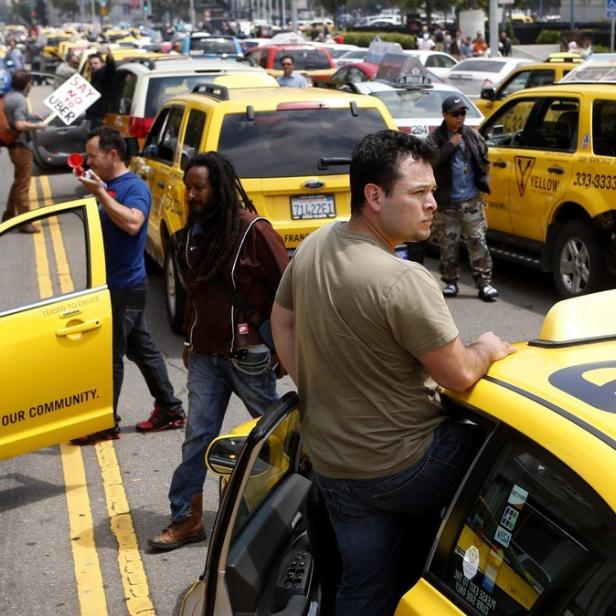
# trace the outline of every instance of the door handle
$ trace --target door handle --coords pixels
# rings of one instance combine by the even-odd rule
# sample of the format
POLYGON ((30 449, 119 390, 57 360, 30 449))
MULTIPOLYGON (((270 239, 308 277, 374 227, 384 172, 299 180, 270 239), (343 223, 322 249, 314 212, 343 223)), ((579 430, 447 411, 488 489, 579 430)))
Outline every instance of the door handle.
POLYGON ((500 160, 492 163, 493 166, 501 168, 505 168, 507 165, 508 164, 504 161, 500 160))
POLYGON ((56 331, 56 336, 61 337, 68 336, 85 332, 100 328, 101 326, 101 320, 91 320, 80 323, 76 325, 66 327, 56 331))
POLYGON ((562 174, 564 173, 564 169, 561 167, 548 167, 548 172, 561 175, 562 174))
POLYGON ((165 182, 163 181, 158 181, 157 184, 158 187, 162 189, 166 188, 165 187, 165 182))

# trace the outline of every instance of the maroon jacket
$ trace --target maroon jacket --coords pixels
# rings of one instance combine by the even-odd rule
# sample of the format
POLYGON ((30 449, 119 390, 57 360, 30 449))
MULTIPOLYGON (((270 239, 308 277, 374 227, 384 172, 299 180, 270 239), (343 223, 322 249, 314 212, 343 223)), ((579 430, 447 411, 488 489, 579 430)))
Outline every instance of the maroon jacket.
POLYGON ((232 305, 230 297, 234 285, 247 302, 255 308, 263 318, 269 318, 279 282, 289 260, 283 240, 266 219, 262 219, 242 209, 240 215, 240 240, 244 238, 239 254, 235 251, 218 276, 208 283, 198 283, 198 273, 192 268, 199 260, 199 253, 202 248, 202 235, 194 235, 191 228, 182 229, 174 237, 177 248, 177 257, 188 291, 184 324, 186 336, 192 351, 200 354, 229 356, 240 347, 262 343, 258 331, 246 323, 244 316, 232 305))

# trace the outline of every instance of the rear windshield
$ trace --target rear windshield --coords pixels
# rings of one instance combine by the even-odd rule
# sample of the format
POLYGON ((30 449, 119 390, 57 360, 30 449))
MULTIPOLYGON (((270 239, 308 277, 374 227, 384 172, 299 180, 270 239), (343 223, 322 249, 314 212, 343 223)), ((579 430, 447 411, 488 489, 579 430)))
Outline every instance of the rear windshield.
POLYGON ((451 71, 471 71, 495 73, 499 73, 505 65, 505 62, 493 61, 487 61, 478 59, 480 60, 466 60, 461 62, 451 69, 451 71))
POLYGON ((145 117, 155 117, 165 101, 171 97, 191 92, 195 85, 205 82, 211 82, 214 78, 218 77, 220 73, 212 74, 197 74, 159 77, 150 79, 146 99, 145 111, 144 113, 145 117))
POLYGON ((326 69, 330 68, 330 62, 326 53, 319 49, 295 49, 291 50, 282 50, 277 52, 274 61, 274 68, 282 71, 281 58, 287 56, 293 57, 295 66, 295 70, 305 70, 326 69))
POLYGON ((228 54, 237 55, 237 50, 235 44, 232 40, 221 38, 193 38, 190 42, 190 55, 219 55, 228 54))
POLYGON ((354 148, 365 135, 388 127, 377 109, 359 109, 359 116, 353 116, 349 108, 338 109, 286 110, 255 113, 254 120, 249 120, 246 113, 228 115, 224 118, 218 150, 231 158, 240 178, 261 178, 343 174, 349 171, 348 165, 336 165, 323 170, 318 169, 318 160, 323 157, 350 157, 354 148))
POLYGON ((440 117, 442 114, 442 102, 453 94, 462 99, 468 108, 467 113, 467 117, 472 118, 479 118, 480 114, 469 100, 465 97, 457 93, 451 91, 417 90, 392 90, 375 92, 372 94, 383 101, 394 118, 421 118, 440 117))

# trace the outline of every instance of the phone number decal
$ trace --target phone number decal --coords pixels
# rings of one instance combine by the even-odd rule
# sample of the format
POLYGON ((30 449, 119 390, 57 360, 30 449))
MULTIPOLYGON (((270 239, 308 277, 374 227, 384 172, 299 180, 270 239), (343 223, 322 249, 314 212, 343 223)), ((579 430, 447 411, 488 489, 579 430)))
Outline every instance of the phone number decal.
POLYGON ((586 188, 593 187, 597 189, 616 190, 616 175, 595 174, 583 172, 576 172, 573 184, 574 186, 578 186, 586 188))

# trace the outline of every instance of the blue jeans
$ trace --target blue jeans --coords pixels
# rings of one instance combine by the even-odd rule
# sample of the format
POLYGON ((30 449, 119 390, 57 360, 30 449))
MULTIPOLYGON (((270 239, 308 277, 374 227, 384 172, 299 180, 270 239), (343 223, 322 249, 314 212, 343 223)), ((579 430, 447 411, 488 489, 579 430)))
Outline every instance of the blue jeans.
POLYGON ((169 492, 172 520, 176 522, 186 518, 192 497, 203 489, 206 473, 204 458, 207 449, 212 440, 219 435, 231 394, 234 393, 242 400, 252 417, 261 416, 274 401, 278 400, 275 375, 267 366, 269 362, 269 352, 251 355, 250 359, 240 362, 224 357, 198 354, 193 352, 189 357, 188 382, 188 417, 185 440, 182 446, 182 461, 174 472, 169 492))
POLYGON ((123 381, 124 371, 123 357, 125 355, 138 366, 150 392, 160 408, 168 410, 180 410, 182 406, 181 400, 175 397, 163 357, 151 337, 145 321, 145 307, 148 284, 144 283, 129 289, 110 290, 113 322, 113 372, 114 414, 117 426, 119 419, 117 415, 118 403, 123 381))
POLYGON ((426 455, 416 464, 392 476, 363 480, 351 480, 317 477, 336 536, 342 560, 342 581, 336 599, 336 616, 388 616, 393 614, 401 596, 408 589, 410 561, 414 555, 421 557, 420 567, 422 566, 439 524, 441 511, 449 502, 480 445, 480 432, 476 426, 446 420, 435 432, 433 441, 426 455))

